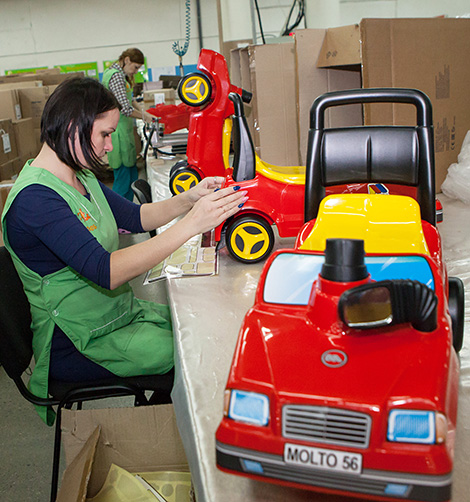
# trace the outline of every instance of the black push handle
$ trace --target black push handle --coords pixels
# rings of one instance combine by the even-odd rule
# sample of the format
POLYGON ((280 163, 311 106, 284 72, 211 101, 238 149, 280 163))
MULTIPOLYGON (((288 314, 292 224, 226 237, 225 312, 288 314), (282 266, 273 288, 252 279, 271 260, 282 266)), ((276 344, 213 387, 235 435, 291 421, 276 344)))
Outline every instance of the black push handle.
POLYGON ((330 107, 353 104, 378 103, 392 102, 393 103, 408 103, 416 106, 417 116, 417 126, 432 127, 432 106, 429 97, 422 91, 415 89, 389 88, 378 88, 362 89, 363 88, 340 91, 335 91, 324 94, 315 99, 310 110, 310 129, 324 129, 324 114, 326 109, 330 107))
POLYGON ((242 102, 243 98, 238 94, 233 92, 230 92, 228 98, 233 102, 234 110, 234 114, 236 117, 240 117, 244 116, 244 110, 242 102))
POLYGON ((243 102, 249 104, 251 101, 253 96, 252 92, 242 89, 241 97, 243 102))

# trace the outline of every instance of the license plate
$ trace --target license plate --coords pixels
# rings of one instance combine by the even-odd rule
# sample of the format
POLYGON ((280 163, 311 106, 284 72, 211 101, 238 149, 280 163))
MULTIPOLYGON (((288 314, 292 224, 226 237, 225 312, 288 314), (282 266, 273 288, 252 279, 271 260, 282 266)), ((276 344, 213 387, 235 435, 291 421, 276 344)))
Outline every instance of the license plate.
POLYGON ((309 468, 317 469, 321 469, 329 471, 337 471, 350 474, 360 474, 362 470, 362 455, 356 453, 312 447, 302 445, 286 443, 284 447, 284 462, 288 464, 292 464, 309 468))

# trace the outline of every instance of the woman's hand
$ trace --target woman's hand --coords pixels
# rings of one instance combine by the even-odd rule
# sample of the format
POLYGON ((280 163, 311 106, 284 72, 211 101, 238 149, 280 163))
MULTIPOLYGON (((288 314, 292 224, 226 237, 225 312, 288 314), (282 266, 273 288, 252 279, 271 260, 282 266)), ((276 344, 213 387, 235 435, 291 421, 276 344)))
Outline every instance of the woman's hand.
POLYGON ((189 201, 192 206, 202 197, 206 196, 213 192, 217 189, 220 189, 225 178, 220 176, 216 176, 212 177, 205 177, 202 181, 192 188, 186 192, 189 201))
MULTIPOLYGON (((202 186, 194 192, 199 193, 199 198, 186 215, 164 231, 151 238, 134 245, 114 251, 111 255, 111 271, 110 288, 113 289, 153 267, 162 261, 191 238, 196 235, 212 229, 238 212, 248 198, 246 190, 240 190, 236 187, 229 187, 217 190, 223 178, 216 179, 212 178, 202 181, 202 186)), ((173 212, 171 208, 178 196, 151 204, 143 204, 141 208, 142 226, 146 229, 154 228, 157 217, 154 213, 158 214, 162 212, 167 215, 173 212)), ((182 201, 188 201, 185 197, 182 201)), ((175 216, 171 214, 171 219, 175 216)))
POLYGON ((143 111, 142 114, 142 118, 146 123, 151 124, 156 118, 155 116, 146 111, 143 111))
POLYGON ((183 220, 190 224, 193 230, 194 235, 208 231, 216 227, 224 221, 238 212, 243 205, 248 199, 246 190, 240 190, 236 187, 229 187, 214 191, 214 186, 218 187, 224 178, 205 178, 195 189, 204 183, 200 190, 204 192, 203 193, 183 220))

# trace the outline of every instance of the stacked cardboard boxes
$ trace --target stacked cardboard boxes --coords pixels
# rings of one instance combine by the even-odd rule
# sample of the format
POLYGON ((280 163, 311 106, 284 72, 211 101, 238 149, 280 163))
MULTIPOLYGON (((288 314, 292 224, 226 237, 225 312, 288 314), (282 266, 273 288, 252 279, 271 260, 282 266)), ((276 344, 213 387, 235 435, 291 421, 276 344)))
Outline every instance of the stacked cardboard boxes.
POLYGON ((0 210, 0 214, 3 209, 6 198, 11 187, 26 161, 36 156, 40 148, 40 120, 44 106, 48 98, 59 83, 66 79, 76 75, 82 76, 82 73, 72 74, 61 74, 59 69, 45 71, 35 74, 22 74, 0 77, 0 210))
MULTIPOLYGON (((323 30, 297 30, 292 44, 276 44, 236 49, 231 54, 231 83, 252 91, 255 96, 250 110, 247 106, 248 122, 251 126, 256 150, 263 160, 279 165, 305 164, 310 108, 315 98, 325 92, 363 87, 367 88, 384 87, 421 89, 428 95, 433 105, 436 171, 436 188, 438 192, 446 176, 449 165, 456 162, 465 134, 470 128, 470 103, 466 91, 470 77, 470 66, 464 63, 470 50, 470 19, 435 18, 415 19, 363 19, 359 24, 323 30)), ((340 107, 328 111, 327 127, 341 127, 351 125, 415 125, 416 118, 413 106, 400 104, 378 104, 364 106, 340 107)))
POLYGON ((20 161, 18 157, 18 152, 16 140, 13 127, 12 120, 8 118, 6 119, 0 120, 0 181, 9 180, 13 178, 18 174, 20 169, 19 166, 20 161))

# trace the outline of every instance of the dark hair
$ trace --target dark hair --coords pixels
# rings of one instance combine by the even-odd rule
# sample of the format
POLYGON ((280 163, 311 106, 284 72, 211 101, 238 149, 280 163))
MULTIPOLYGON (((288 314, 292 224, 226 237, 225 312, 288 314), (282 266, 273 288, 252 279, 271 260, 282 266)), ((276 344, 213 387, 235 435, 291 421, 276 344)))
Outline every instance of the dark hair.
POLYGON ((66 80, 59 85, 46 102, 41 119, 41 142, 45 142, 57 155, 60 160, 77 172, 87 167, 98 173, 105 165, 95 153, 91 139, 92 130, 94 122, 99 115, 112 110, 121 108, 115 96, 99 82, 93 78, 75 77, 66 80), (77 133, 86 165, 79 161, 75 147, 75 138, 77 133))

